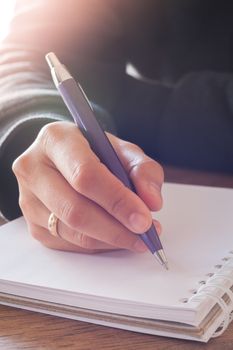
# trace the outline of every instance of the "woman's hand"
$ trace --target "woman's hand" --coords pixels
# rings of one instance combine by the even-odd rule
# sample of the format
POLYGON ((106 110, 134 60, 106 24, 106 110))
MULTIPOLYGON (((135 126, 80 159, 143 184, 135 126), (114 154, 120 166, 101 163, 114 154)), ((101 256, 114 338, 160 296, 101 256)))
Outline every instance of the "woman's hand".
MULTIPOLYGON (((162 168, 159 164, 144 154, 139 147, 109 134, 108 137, 136 188, 138 195, 128 189, 103 165, 92 151, 88 143, 79 130, 74 124, 67 122, 54 122, 43 127, 35 141, 13 164, 13 170, 17 178, 19 189, 19 204, 26 220, 31 234, 45 246, 56 249, 83 252, 94 252, 111 249, 122 248, 140 252, 146 251, 146 247, 137 234, 145 232, 152 224, 151 210, 159 210, 163 204, 160 191, 164 177, 162 168), (47 227, 51 211, 59 218, 57 230, 60 237, 55 237, 50 234, 47 227)), ((155 223, 157 230, 161 231, 160 224, 156 221, 155 223)))

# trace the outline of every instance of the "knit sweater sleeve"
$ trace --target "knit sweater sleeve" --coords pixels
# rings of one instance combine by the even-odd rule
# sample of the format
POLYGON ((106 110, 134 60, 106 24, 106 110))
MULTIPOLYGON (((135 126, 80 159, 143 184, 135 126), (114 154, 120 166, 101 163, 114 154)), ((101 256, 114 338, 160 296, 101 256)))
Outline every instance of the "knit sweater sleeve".
MULTIPOLYGON (((51 1, 36 1, 20 0, 16 2, 16 7, 9 34, 5 40, 0 44, 0 169, 0 214, 8 219, 12 219, 20 215, 20 210, 18 204, 18 192, 17 183, 11 168, 13 161, 33 142, 43 125, 58 120, 70 120, 70 116, 51 80, 50 73, 44 58, 45 54, 52 50, 68 63, 75 74, 80 71, 81 79, 88 80, 85 75, 91 63, 85 64, 85 57, 90 57, 94 62, 98 61, 99 48, 87 45, 88 42, 92 43, 102 33, 101 18, 109 19, 110 14, 100 7, 95 16, 96 23, 91 24, 92 12, 91 1, 81 1, 83 21, 78 14, 78 10, 74 0, 68 0, 65 7, 63 2, 51 1), (71 46, 75 41, 75 48, 82 52, 78 63, 73 62, 75 54, 71 46), (81 32, 79 40, 76 32, 81 32), (77 11, 74 17, 74 7, 77 11), (81 40, 84 35, 85 41, 81 40)), ((104 128, 108 130, 113 130, 113 124, 108 115, 96 107, 97 114, 104 128)), ((92 98, 96 97, 91 93, 92 98)))

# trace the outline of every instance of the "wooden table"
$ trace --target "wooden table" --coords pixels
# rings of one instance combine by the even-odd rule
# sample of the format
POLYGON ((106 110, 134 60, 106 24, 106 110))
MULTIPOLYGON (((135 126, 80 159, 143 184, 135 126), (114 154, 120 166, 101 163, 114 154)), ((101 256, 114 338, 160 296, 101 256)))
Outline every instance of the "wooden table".
MULTIPOLYGON (((208 344, 173 339, 155 336, 141 334, 79 322, 17 309, 8 307, 0 306, 0 348, 6 350, 35 349, 39 350, 46 349, 67 349, 98 350, 110 349, 115 350, 119 349, 124 350, 135 350, 140 349, 145 350, 149 349, 158 350, 173 350, 177 349, 182 350, 195 350, 199 349, 212 350, 233 350, 233 322, 229 327, 225 333, 219 338, 211 339, 208 344)), ((220 175, 216 175, 200 172, 196 172, 171 168, 166 168, 166 180, 173 182, 198 184, 227 187, 233 187, 233 176, 220 175)))

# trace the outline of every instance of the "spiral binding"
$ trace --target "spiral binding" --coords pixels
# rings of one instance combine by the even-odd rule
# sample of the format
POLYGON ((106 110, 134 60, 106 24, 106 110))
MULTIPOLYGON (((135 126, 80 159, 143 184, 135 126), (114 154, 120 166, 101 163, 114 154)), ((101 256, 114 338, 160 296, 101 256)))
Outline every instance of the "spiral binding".
MULTIPOLYGON (((220 306, 223 312, 224 318, 223 322, 221 324, 212 336, 213 338, 221 335, 226 330, 230 323, 233 319, 233 294, 232 290, 233 284, 233 279, 232 275, 233 271, 233 257, 226 257, 221 260, 226 262, 222 265, 215 265, 215 268, 219 269, 219 271, 212 273, 208 273, 207 275, 209 278, 205 281, 200 281, 201 286, 196 290, 192 291, 193 295, 189 299, 183 300, 183 302, 198 301, 202 301, 207 296, 220 306), (221 291, 222 296, 226 294, 231 301, 227 304, 223 298, 212 292, 213 288, 221 291), (221 279, 229 282, 229 287, 224 287, 219 284, 217 280, 221 278, 221 279)), ((228 253, 233 255, 233 250, 228 253)))

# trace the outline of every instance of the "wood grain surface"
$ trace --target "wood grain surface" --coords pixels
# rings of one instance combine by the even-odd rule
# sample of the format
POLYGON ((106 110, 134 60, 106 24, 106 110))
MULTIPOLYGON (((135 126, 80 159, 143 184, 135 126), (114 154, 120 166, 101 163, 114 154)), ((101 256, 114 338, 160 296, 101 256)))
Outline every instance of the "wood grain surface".
MULTIPOLYGON (((212 339, 206 344, 189 341, 147 335, 110 328, 61 318, 8 307, 0 306, 0 349, 8 350, 35 349, 41 350, 48 349, 53 349, 102 350, 107 349, 136 350, 140 349, 145 350, 151 349, 156 350, 195 350, 199 349, 212 350, 233 350, 233 322, 229 327, 225 333, 219 338, 212 339)), ((211 174, 200 172, 195 172, 183 169, 166 168, 165 175, 166 180, 173 182, 199 184, 226 187, 233 187, 233 176, 221 174, 211 174)))

